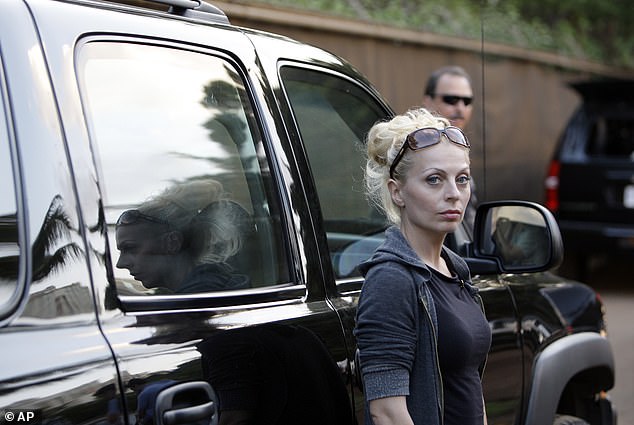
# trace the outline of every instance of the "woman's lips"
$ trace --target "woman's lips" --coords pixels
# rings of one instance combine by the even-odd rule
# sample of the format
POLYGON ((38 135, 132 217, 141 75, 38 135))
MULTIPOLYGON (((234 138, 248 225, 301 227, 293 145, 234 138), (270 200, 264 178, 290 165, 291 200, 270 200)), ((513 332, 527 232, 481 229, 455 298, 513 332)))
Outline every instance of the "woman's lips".
POLYGON ((449 220, 458 220, 462 217, 462 212, 459 210, 448 210, 441 212, 442 216, 449 220))

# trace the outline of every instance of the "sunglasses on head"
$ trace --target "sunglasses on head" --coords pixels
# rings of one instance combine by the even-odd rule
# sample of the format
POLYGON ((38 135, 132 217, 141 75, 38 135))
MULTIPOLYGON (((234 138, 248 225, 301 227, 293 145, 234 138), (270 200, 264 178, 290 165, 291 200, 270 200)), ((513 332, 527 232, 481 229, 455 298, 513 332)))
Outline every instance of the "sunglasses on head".
POLYGON ((132 210, 127 210, 122 213, 116 222, 116 226, 125 225, 129 225, 134 224, 141 220, 148 222, 169 225, 167 221, 145 214, 136 209, 130 209, 132 210))
POLYGON ((413 151, 423 149, 440 143, 443 134, 450 142, 466 148, 470 148, 470 143, 462 131, 457 127, 449 126, 443 129, 438 129, 433 127, 429 127, 418 129, 408 135, 406 139, 391 165, 389 171, 390 178, 394 178, 394 172, 398 164, 405 154, 405 150, 409 147, 413 151))
POLYGON ((460 96, 454 95, 436 95, 441 98, 443 102, 449 105, 456 105, 459 101, 463 102, 465 106, 469 106, 472 102, 473 101, 473 97, 460 96))

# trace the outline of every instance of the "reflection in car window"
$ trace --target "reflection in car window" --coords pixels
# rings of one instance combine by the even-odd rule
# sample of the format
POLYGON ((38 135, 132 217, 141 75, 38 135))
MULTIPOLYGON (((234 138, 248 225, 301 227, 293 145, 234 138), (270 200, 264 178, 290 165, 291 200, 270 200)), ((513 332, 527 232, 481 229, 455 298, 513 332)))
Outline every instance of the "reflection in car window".
POLYGON ((374 123, 389 115, 370 94, 352 82, 324 72, 287 66, 281 69, 281 77, 308 154, 319 197, 335 274, 339 278, 359 276, 357 265, 368 257, 382 240, 386 222, 382 215, 369 206, 365 196, 363 178, 364 162, 364 140, 367 132, 374 123))
POLYGON ((538 211, 516 206, 504 206, 496 208, 491 211, 491 238, 489 249, 491 254, 499 255, 507 268, 512 269, 513 267, 520 268, 537 264, 545 264, 550 256, 548 230, 545 220, 538 211))
POLYGON ((0 313, 11 307, 10 303, 17 288, 17 282, 19 266, 20 247, 18 243, 17 209, 16 204, 12 164, 9 143, 9 138, 6 125, 7 121, 3 103, 2 91, 0 91, 0 191, 1 195, 0 200, 0 313))
POLYGON ((218 57, 169 48, 125 43, 93 42, 84 45, 80 54, 79 71, 87 113, 96 143, 95 154, 103 176, 104 205, 115 276, 119 294, 180 294, 231 290, 273 285, 288 282, 288 269, 281 244, 279 208, 273 195, 266 190, 271 187, 267 163, 243 81, 230 62, 218 57))

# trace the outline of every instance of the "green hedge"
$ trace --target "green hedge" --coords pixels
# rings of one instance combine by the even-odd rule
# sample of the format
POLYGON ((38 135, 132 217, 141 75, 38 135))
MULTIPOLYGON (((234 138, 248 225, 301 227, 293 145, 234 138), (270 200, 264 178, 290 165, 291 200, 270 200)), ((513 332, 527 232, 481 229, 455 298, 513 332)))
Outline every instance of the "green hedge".
POLYGON ((634 3, 630 0, 476 0, 250 0, 251 3, 264 3, 287 7, 306 9, 352 18, 364 19, 395 26, 448 35, 479 39, 483 36, 490 42, 510 44, 526 48, 547 51, 615 66, 634 68, 634 3))

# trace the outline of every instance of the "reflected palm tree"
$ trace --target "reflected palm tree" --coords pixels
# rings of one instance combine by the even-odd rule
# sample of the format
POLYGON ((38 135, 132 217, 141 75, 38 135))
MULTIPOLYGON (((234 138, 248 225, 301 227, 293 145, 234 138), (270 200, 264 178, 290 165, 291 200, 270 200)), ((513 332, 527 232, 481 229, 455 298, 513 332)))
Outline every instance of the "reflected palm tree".
POLYGON ((14 254, 19 253, 18 238, 17 218, 16 214, 10 214, 0 217, 0 279, 15 280, 18 274, 19 261, 19 255, 14 254))
POLYGON ((69 218, 64 210, 63 201, 61 195, 56 195, 53 199, 48 209, 41 228, 33 244, 32 250, 33 258, 33 281, 37 281, 43 279, 48 275, 58 270, 66 265, 70 260, 80 258, 84 256, 84 252, 80 246, 74 242, 68 242, 57 248, 55 248, 61 241, 71 241, 71 234, 77 231, 73 229, 69 218))
MULTIPOLYGON (((76 242, 68 242, 57 248, 61 241, 70 241, 72 233, 77 232, 72 227, 69 217, 64 211, 63 201, 61 195, 56 195, 51 202, 40 230, 32 246, 33 262, 33 274, 32 281, 42 280, 48 275, 58 270, 67 264, 69 260, 80 258, 85 254, 76 242)), ((18 255, 8 255, 0 258, 0 278, 14 280, 18 279, 19 265, 19 254, 21 250, 19 246, 17 215, 4 216, 0 222, 0 242, 12 247, 14 251, 18 251, 18 255)))
MULTIPOLYGON (((209 110, 210 117, 200 125, 208 131, 209 139, 222 154, 217 156, 198 155, 190 153, 174 152, 169 153, 176 158, 195 160, 203 160, 210 163, 212 172, 205 175, 199 175, 185 179, 184 181, 219 179, 229 182, 234 178, 253 180, 256 187, 261 174, 267 172, 268 168, 266 161, 258 159, 254 142, 248 123, 251 112, 244 109, 249 103, 244 103, 241 94, 244 89, 238 76, 232 77, 236 80, 232 83, 225 80, 212 80, 202 87, 203 94, 200 104, 209 110)), ((175 185, 183 181, 173 181, 175 185)))
MULTIPOLYGON (((238 92, 240 88, 224 80, 213 80, 202 87, 203 95, 200 104, 209 110, 210 118, 201 124, 209 133, 209 140, 223 153, 215 157, 178 152, 169 153, 176 158, 210 161, 214 172, 207 176, 198 176, 187 180, 193 180, 211 178, 232 173, 236 171, 236 162, 241 163, 242 169, 249 170, 248 162, 256 159, 252 144, 246 143, 252 141, 244 113, 242 101, 238 92)), ((180 183, 174 180, 174 184, 180 183)))
MULTIPOLYGON (((229 146, 222 146, 227 153, 234 153, 236 149, 240 152, 242 151, 244 144, 251 141, 251 139, 244 114, 244 107, 239 92, 240 86, 221 80, 213 80, 203 87, 204 96, 200 103, 211 112, 212 116, 203 125, 209 132, 210 139, 222 145, 229 144, 229 146)), ((240 158, 247 156, 245 152, 241 152, 240 158)))

